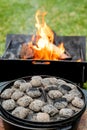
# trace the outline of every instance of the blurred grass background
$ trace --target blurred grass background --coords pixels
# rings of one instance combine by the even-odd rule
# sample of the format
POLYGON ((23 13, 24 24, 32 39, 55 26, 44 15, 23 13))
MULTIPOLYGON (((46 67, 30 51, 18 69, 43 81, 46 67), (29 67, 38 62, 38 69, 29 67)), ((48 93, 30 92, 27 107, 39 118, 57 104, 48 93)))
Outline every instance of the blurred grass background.
MULTIPOLYGON (((19 34, 17 33, 24 34, 33 34, 35 31, 35 14, 37 10, 46 11, 47 13, 45 19, 47 23, 58 35, 67 36, 73 36, 71 35, 78 36, 87 36, 87 0, 18 0, 0 0, 0 55, 2 55, 4 51, 5 47, 6 37, 7 34, 19 34)), ((85 85, 86 87, 87 85, 87 84, 85 85)))

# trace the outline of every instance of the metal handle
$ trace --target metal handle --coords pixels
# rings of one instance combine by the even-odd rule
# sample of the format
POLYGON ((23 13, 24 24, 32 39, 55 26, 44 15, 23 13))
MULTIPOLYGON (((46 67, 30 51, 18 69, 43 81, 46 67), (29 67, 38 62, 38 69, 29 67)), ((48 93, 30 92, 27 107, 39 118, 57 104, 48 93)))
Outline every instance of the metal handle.
POLYGON ((51 63, 51 61, 50 60, 46 61, 48 60, 32 60, 32 64, 41 64, 39 65, 43 64, 47 64, 47 65, 51 63))
POLYGON ((10 83, 10 81, 5 81, 7 82, 1 82, 0 85, 0 94, 1 92, 4 87, 10 83))
POLYGON ((3 82, 0 82, 0 94, 1 92, 4 88, 4 87, 13 82, 19 79, 19 80, 25 77, 21 77, 21 78, 11 80, 3 82))

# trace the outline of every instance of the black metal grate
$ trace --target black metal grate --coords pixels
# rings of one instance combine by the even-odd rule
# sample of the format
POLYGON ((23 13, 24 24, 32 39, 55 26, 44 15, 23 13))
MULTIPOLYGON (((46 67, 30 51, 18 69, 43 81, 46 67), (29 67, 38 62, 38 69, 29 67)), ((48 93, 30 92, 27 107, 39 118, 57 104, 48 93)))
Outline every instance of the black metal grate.
MULTIPOLYGON (((55 35, 54 40, 54 44, 58 45, 59 44, 62 42, 64 43, 64 45, 66 52, 67 52, 71 55, 71 59, 68 60, 77 61, 75 60, 82 59, 84 62, 86 58, 86 38, 83 36, 57 36, 55 33, 54 37, 55 35)), ((21 48, 24 43, 26 43, 27 44, 30 40, 31 42, 32 37, 31 35, 15 34, 8 34, 6 40, 6 47, 5 51, 3 55, 3 58, 12 59, 18 59, 16 58, 20 59, 19 57, 21 48), (13 55, 10 54, 14 53, 13 54, 13 55)))

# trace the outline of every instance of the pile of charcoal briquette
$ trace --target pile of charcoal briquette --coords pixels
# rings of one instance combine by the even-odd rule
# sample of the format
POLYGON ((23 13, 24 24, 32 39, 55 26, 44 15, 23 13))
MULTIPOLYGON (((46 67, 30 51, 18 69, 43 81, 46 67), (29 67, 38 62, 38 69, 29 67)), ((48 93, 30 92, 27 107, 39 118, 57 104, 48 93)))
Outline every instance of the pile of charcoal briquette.
POLYGON ((15 117, 21 118, 22 119, 26 119, 30 121, 44 122, 57 121, 64 120, 75 115, 76 113, 80 112, 84 105, 84 100, 83 100, 81 91, 79 91, 78 87, 75 85, 60 78, 57 78, 53 76, 48 76, 46 77, 40 76, 36 75, 38 76, 33 76, 26 80, 22 78, 15 81, 14 81, 13 85, 3 91, 0 96, 2 100, 2 104, 1 104, 4 109, 9 112, 15 117))

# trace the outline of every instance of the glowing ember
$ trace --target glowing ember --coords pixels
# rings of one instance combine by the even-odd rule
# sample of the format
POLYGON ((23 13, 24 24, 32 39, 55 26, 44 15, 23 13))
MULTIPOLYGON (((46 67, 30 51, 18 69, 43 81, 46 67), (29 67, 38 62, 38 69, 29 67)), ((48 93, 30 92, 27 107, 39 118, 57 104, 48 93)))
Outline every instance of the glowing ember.
POLYGON ((78 59, 77 62, 82 62, 82 59, 78 59))
MULTIPOLYGON (((31 42, 28 43, 28 47, 30 51, 31 47, 33 51, 32 50, 33 54, 34 52, 33 59, 38 60, 60 60, 65 59, 69 57, 66 53, 65 55, 65 50, 64 45, 65 44, 61 43, 57 46, 53 43, 54 41, 54 34, 52 30, 50 28, 46 23, 44 19, 44 18, 47 13, 46 12, 42 12, 38 11, 36 13, 35 19, 36 17, 36 22, 35 26, 37 29, 37 30, 35 38, 33 35, 31 42)), ((25 59, 28 57, 30 57, 26 51, 28 51, 28 49, 24 52, 26 52, 25 56, 21 57, 25 59)))

